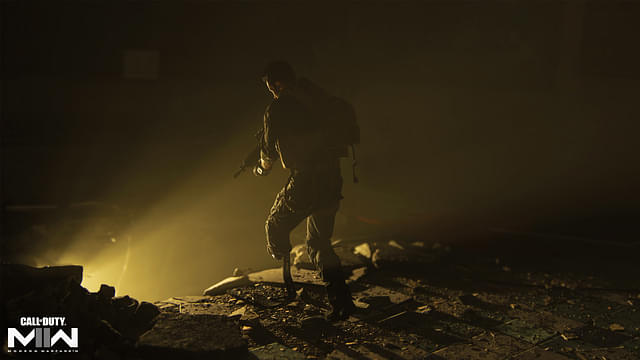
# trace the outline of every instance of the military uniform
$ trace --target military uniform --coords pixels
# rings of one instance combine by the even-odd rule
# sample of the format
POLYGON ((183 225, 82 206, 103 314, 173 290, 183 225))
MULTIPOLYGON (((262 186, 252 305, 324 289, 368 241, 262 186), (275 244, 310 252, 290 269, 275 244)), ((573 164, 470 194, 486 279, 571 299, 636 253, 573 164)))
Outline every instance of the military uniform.
POLYGON ((341 176, 339 158, 328 151, 323 147, 325 135, 321 129, 322 123, 307 104, 294 91, 286 90, 266 109, 264 117, 264 139, 261 157, 273 163, 279 159, 284 167, 290 171, 290 175, 283 189, 278 193, 268 216, 265 227, 268 251, 277 259, 288 256, 291 249, 289 234, 305 218, 307 222, 306 244, 309 257, 326 283, 330 303, 334 306, 346 303, 352 305, 350 292, 345 284, 339 259, 331 245, 330 239, 333 234, 335 217, 342 197, 341 192, 343 180, 341 176))

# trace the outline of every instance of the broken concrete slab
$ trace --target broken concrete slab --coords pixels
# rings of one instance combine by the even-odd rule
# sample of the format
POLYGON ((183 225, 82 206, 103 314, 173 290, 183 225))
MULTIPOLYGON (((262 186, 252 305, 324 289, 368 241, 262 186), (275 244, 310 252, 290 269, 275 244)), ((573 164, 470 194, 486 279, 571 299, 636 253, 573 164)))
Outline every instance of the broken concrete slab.
MULTIPOLYGON (((284 284, 282 268, 273 268, 249 274, 248 278, 250 282, 259 283, 265 283, 284 284)), ((324 282, 319 277, 316 271, 303 269, 291 268, 291 274, 294 282, 316 285, 324 285, 324 282)))
POLYGON ((83 267, 74 265, 58 266, 49 266, 37 268, 21 264, 2 264, 0 271, 0 281, 3 290, 1 295, 3 299, 9 299, 23 295, 32 291, 47 287, 56 287, 60 284, 72 281, 80 285, 83 277, 83 267))
POLYGON ((276 360, 280 359, 293 360, 301 360, 306 359, 305 355, 299 352, 297 352, 283 345, 276 343, 272 343, 263 346, 252 348, 249 351, 253 358, 261 360, 276 360))
POLYGON ((192 359, 208 359, 212 358, 229 359, 246 358, 248 353, 246 341, 242 337, 241 331, 238 323, 229 319, 225 316, 209 315, 194 315, 165 313, 159 316, 151 330, 142 335, 137 343, 138 356, 144 359, 171 358, 192 359))
POLYGON ((179 313, 198 314, 223 315, 229 314, 230 310, 230 306, 226 306, 222 304, 205 302, 201 302, 191 303, 187 303, 179 304, 179 313))
POLYGON ((203 293, 204 295, 213 296, 223 294, 228 290, 249 285, 252 283, 247 276, 236 276, 234 277, 229 277, 219 282, 204 290, 203 293))

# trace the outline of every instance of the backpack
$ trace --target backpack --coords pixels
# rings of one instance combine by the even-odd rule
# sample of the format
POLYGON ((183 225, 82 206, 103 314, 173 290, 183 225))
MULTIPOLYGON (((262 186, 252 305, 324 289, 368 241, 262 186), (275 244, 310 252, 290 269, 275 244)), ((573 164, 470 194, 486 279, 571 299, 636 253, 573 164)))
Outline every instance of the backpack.
POLYGON ((349 148, 351 148, 352 160, 353 182, 357 183, 358 179, 355 173, 355 169, 357 165, 355 146, 360 143, 360 130, 353 105, 346 100, 329 94, 309 80, 304 78, 299 79, 296 92, 298 99, 309 106, 317 116, 317 120, 324 134, 323 139, 323 145, 332 156, 341 157, 349 157, 349 148))

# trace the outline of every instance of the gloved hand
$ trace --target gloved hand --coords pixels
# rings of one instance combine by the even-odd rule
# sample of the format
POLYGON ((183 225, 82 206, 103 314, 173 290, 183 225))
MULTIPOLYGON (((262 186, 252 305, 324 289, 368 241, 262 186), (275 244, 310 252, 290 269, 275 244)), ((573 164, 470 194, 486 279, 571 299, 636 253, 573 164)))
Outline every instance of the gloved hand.
POLYGON ((254 166, 252 171, 255 176, 268 176, 271 170, 266 170, 259 164, 258 164, 254 166))
POLYGON ((291 247, 290 244, 282 245, 275 244, 268 242, 267 243, 267 250, 270 255, 276 260, 280 260, 284 258, 286 256, 290 256, 291 247))

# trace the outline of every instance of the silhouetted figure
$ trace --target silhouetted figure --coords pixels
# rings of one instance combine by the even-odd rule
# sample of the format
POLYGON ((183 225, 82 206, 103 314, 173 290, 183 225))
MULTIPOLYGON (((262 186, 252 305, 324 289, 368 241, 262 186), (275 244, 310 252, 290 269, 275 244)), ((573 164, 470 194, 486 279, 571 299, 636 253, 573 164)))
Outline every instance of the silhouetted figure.
POLYGON ((276 259, 290 256, 290 233, 303 219, 307 221, 306 243, 309 256, 326 283, 328 299, 333 311, 327 316, 331 320, 344 319, 354 312, 355 308, 341 268, 340 260, 332 248, 330 240, 333 233, 335 217, 341 200, 342 180, 339 157, 344 155, 331 146, 332 131, 321 108, 322 104, 332 97, 307 79, 297 79, 292 67, 285 61, 277 61, 268 64, 264 72, 263 79, 274 99, 264 113, 264 135, 259 164, 254 169, 254 174, 263 176, 268 174, 275 162, 279 160, 284 168, 290 171, 288 181, 278 194, 268 216, 265 226, 268 252, 276 259))

